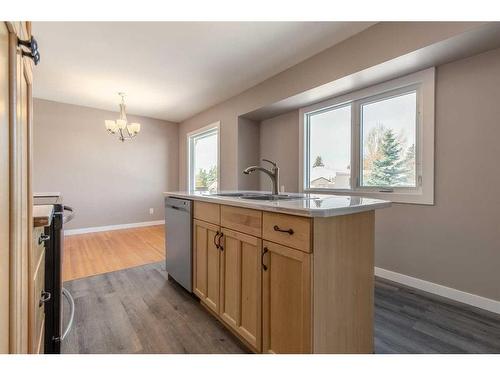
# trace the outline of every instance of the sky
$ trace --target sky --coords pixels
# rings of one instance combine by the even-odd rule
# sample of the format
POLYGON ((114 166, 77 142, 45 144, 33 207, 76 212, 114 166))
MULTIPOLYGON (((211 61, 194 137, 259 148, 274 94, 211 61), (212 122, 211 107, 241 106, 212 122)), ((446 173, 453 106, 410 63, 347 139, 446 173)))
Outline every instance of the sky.
MULTIPOLYGON (((311 116, 310 121, 311 153, 311 165, 315 160, 316 156, 321 155, 326 168, 336 171, 347 171, 350 164, 351 142, 351 106, 347 105, 330 111, 311 116)), ((393 129, 396 135, 403 135, 407 141, 407 147, 415 142, 416 96, 414 92, 386 100, 367 104, 361 107, 363 120, 362 133, 362 139, 376 126, 381 123, 384 127, 393 129)))
POLYGON ((310 118, 310 140, 311 147, 310 156, 311 164, 314 162, 317 156, 321 156, 326 168, 336 171, 347 171, 350 164, 351 128, 351 107, 348 105, 334 110, 314 115, 310 118))
POLYGON ((415 126, 416 120, 416 93, 414 92, 386 100, 364 105, 362 109, 363 124, 362 135, 364 139, 370 131, 380 123, 384 125, 384 127, 393 129, 395 134, 402 136, 406 139, 406 148, 415 143, 416 130, 415 126))
POLYGON ((212 166, 217 165, 217 134, 212 134, 212 135, 195 140, 195 144, 194 146, 195 150, 194 155, 194 162, 195 174, 200 168, 202 169, 209 170, 212 166))

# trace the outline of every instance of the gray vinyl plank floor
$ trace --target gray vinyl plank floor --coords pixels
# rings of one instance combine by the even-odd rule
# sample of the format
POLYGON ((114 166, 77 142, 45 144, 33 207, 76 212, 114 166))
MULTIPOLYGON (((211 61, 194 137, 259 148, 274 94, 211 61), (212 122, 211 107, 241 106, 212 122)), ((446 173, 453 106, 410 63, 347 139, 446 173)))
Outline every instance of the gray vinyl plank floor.
MULTIPOLYGON (((243 345, 219 322, 201 307, 197 300, 174 282, 167 279, 163 263, 161 262, 66 282, 65 286, 72 294, 75 300, 75 318, 73 327, 62 345, 62 353, 247 353, 243 345)), ((500 316, 492 313, 399 285, 377 277, 375 289, 375 353, 500 353, 500 316)))

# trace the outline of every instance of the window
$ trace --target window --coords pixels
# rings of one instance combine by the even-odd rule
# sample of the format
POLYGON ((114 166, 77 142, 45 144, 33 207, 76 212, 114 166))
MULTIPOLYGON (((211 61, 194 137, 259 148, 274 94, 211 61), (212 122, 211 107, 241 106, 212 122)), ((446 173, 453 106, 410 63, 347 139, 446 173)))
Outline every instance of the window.
POLYGON ((370 196, 405 203, 433 204, 434 110, 434 68, 310 106, 301 110, 301 139, 303 154, 301 171, 303 178, 302 190, 312 192, 331 192, 370 196))
POLYGON ((416 187, 416 175, 415 148, 417 121, 417 93, 413 89, 400 95, 382 98, 377 100, 360 104, 362 158, 361 162, 360 185, 364 187, 416 187))
POLYGON ((309 187, 314 188, 326 188, 349 189, 351 185, 350 180, 351 148, 351 105, 343 106, 318 112, 310 115, 309 119, 310 155, 308 166, 309 166, 309 187))
POLYGON ((188 134, 188 142, 189 178, 188 185, 190 191, 208 191, 212 192, 218 190, 219 172, 219 123, 217 123, 188 134))

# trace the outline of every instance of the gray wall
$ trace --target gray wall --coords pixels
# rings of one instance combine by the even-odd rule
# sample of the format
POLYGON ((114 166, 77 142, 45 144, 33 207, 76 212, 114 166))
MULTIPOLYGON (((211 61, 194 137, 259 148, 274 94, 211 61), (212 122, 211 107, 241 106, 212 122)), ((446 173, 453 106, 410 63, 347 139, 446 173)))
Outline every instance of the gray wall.
POLYGON ((245 175, 241 172, 247 167, 253 165, 257 165, 260 163, 259 156, 260 123, 243 117, 238 118, 238 169, 237 173, 241 174, 240 178, 238 181, 238 190, 259 190, 260 186, 259 173, 253 173, 249 175, 245 175))
POLYGON ((500 49, 492 51, 438 67, 436 79, 435 206, 394 205, 391 209, 378 211, 376 217, 376 265, 380 267, 500 301, 500 172, 500 146, 500 49))
POLYGON ((163 200, 162 191, 178 189, 178 125, 161 120, 129 115, 129 121, 141 123, 141 132, 134 140, 122 143, 116 137, 108 134, 104 126, 104 120, 117 118, 118 113, 43 100, 34 99, 34 149, 33 192, 58 191, 63 194, 64 202, 76 208, 77 214, 75 220, 68 225, 68 229, 150 221, 163 219, 163 200), (154 208, 154 215, 149 215, 149 208, 154 208))
POLYGON ((186 134, 217 121, 221 121, 220 134, 220 159, 221 179, 220 184, 222 189, 236 189, 242 176, 238 168, 238 120, 240 116, 281 100, 374 66, 461 34, 479 27, 482 23, 464 22, 381 22, 350 38, 272 77, 244 92, 210 108, 182 122, 179 129, 179 188, 185 190, 187 178, 187 165, 186 134))
MULTIPOLYGON (((500 49, 437 67, 436 79, 435 200, 435 206, 395 204, 390 209, 378 210, 376 214, 376 266, 500 301, 500 167, 500 49)), ((291 147, 292 142, 298 146, 298 111, 294 111, 261 122, 260 156, 270 156, 276 159, 290 184, 298 186, 296 174, 298 159, 297 147, 291 147)), ((287 191, 296 191, 291 186, 287 191)))
MULTIPOLYGON (((280 185, 284 185, 285 191, 290 192, 297 192, 299 184, 298 172, 299 160, 298 150, 299 140, 299 110, 295 110, 270 119, 263 120, 260 125, 260 154, 261 158, 267 158, 276 161, 280 168, 280 185)), ((272 186, 270 178, 266 175, 260 174, 260 186, 262 190, 270 190, 272 186)))

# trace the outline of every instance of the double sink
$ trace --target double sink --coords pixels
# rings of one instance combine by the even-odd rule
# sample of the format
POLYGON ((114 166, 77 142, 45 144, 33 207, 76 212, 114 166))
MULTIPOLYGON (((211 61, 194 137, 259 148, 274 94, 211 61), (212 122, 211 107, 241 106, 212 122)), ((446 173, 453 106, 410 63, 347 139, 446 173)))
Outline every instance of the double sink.
POLYGON ((250 200, 270 201, 287 200, 293 200, 306 199, 306 197, 302 195, 296 194, 278 194, 276 195, 267 193, 249 192, 230 192, 226 193, 221 193, 211 194, 214 196, 227 197, 231 197, 250 200))

